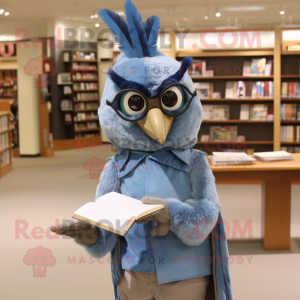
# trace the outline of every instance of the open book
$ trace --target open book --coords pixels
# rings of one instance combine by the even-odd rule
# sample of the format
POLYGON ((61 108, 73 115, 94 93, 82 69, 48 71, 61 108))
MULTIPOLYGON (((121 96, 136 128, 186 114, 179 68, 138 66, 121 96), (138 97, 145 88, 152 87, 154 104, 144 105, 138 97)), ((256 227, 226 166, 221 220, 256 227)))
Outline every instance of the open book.
POLYGON ((148 205, 144 204, 139 200, 114 192, 111 192, 100 197, 94 202, 87 203, 74 212, 73 218, 91 224, 122 236, 126 234, 134 223, 136 221, 150 215, 155 213, 164 208, 164 205, 148 205))

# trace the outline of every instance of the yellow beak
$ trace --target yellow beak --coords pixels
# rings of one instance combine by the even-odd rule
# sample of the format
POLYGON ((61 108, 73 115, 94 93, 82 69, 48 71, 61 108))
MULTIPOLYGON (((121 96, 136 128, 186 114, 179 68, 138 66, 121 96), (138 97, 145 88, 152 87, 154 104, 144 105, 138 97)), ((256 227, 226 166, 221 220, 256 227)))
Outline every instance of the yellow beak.
POLYGON ((138 122, 139 127, 150 137, 155 140, 162 144, 164 144, 166 140, 168 134, 171 128, 174 118, 175 117, 168 116, 164 114, 161 110, 157 108, 152 108, 154 109, 151 109, 143 120, 138 122))

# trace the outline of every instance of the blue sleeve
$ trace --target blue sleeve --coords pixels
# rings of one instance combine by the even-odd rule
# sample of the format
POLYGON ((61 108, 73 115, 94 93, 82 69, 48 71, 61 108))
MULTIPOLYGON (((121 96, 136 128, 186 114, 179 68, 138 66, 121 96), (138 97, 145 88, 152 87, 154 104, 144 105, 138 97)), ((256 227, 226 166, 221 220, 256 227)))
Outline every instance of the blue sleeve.
MULTIPOLYGON (((114 160, 112 158, 105 166, 105 168, 101 175, 100 180, 96 192, 96 199, 105 194, 112 192, 116 192, 120 193, 120 183, 119 179, 117 175, 117 171, 115 168, 114 160)), ((116 244, 118 236, 115 234, 97 227, 98 233, 98 239, 96 243, 92 245, 85 245, 83 246, 91 256, 97 258, 105 255, 113 249, 116 244)))
POLYGON ((191 198, 183 202, 177 199, 164 199, 167 203, 171 218, 170 223, 170 228, 182 242, 190 246, 199 246, 211 232, 218 219, 219 212, 221 211, 215 184, 215 179, 205 157, 204 153, 197 150, 194 150, 193 158, 190 173, 190 178, 192 190, 191 198))

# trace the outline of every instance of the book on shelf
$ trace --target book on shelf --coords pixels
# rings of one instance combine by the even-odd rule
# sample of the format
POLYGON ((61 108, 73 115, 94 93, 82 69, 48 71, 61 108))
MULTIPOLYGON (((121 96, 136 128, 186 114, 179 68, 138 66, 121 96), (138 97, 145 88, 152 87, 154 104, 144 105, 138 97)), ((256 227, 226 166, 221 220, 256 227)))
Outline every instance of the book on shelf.
POLYGON ((94 82, 87 83, 83 82, 79 83, 73 83, 73 87, 75 91, 78 90, 91 90, 98 89, 98 84, 94 82))
POLYGON ((70 94, 72 94, 72 88, 69 86, 64 86, 63 91, 63 92, 65 95, 70 94))
POLYGON ((258 70, 257 66, 259 59, 252 59, 251 64, 251 75, 258 75, 258 70))
POLYGON ((7 132, 0 134, 0 151, 9 147, 9 136, 8 132, 7 132))
POLYGON ((71 114, 67 114, 69 113, 65 114, 65 122, 67 123, 71 123, 72 122, 72 118, 71 114))
POLYGON ((226 99, 235 98, 265 98, 263 97, 269 98, 273 97, 273 81, 227 81, 226 83, 225 96, 226 99))
POLYGON ((287 51, 300 51, 300 45, 289 45, 285 48, 287 48, 287 51))
POLYGON ((230 141, 237 140, 237 130, 238 130, 237 126, 210 126, 210 139, 217 142, 218 141, 230 141))
POLYGON ((261 76, 264 76, 265 74, 266 58, 262 58, 258 60, 257 63, 257 74, 261 76))
POLYGON ((273 151, 271 152, 255 152, 254 154, 255 158, 261 161, 266 162, 277 161, 294 160, 293 156, 289 153, 285 151, 273 151))
POLYGON ((71 81, 71 73, 61 73, 57 74, 57 84, 70 83, 71 81))
POLYGON ((297 120, 297 105, 296 103, 290 104, 286 103, 282 103, 281 106, 281 120, 297 120))
POLYGON ((2 116, 0 116, 0 132, 10 129, 8 127, 8 116, 6 115, 2 116))
POLYGON ((243 104, 241 105, 240 116, 240 120, 249 120, 250 109, 250 105, 248 104, 243 104))
POLYGON ((282 82, 281 85, 281 97, 284 98, 300 98, 300 82, 282 82))
POLYGON ((283 142, 300 142, 300 126, 295 126, 292 125, 288 126, 281 126, 280 131, 280 141, 283 142))
POLYGON ((189 75, 206 76, 206 61, 200 60, 194 60, 190 67, 188 69, 188 73, 189 75))
POLYGON ((283 146, 279 149, 282 151, 285 151, 289 153, 300 153, 300 147, 288 146, 283 146))
POLYGON ((254 160, 255 162, 255 158, 251 157, 244 152, 212 152, 212 154, 210 157, 211 163, 214 165, 239 165, 241 164, 246 165, 252 165, 254 160))
POLYGON ((203 120, 229 120, 230 116, 230 106, 228 105, 205 105, 207 104, 203 105, 203 120))
POLYGON ((251 61, 244 61, 243 68, 243 76, 251 76, 251 61))
POLYGON ((73 109, 73 107, 72 100, 66 99, 62 100, 61 101, 61 110, 64 111, 68 111, 73 109))
POLYGON ((273 60, 268 60, 266 61, 265 70, 265 74, 263 75, 267 76, 271 76, 272 72, 273 60))
POLYGON ((268 104, 251 104, 250 106, 250 110, 249 114, 250 120, 265 120, 267 119, 268 111, 268 104))
POLYGON ((86 120, 88 121, 90 119, 98 119, 98 115, 96 113, 92 112, 88 112, 86 113, 77 113, 75 117, 74 118, 75 121, 79 121, 86 120))
POLYGON ((75 106, 75 110, 93 109, 96 110, 98 109, 99 105, 97 102, 90 102, 86 103, 77 103, 73 106, 75 106))
POLYGON ((1 155, 1 167, 3 167, 9 164, 10 162, 10 149, 7 149, 7 150, 0 153, 1 155))
POLYGON ((162 205, 148 205, 144 204, 139 200, 115 192, 111 192, 100 197, 94 202, 87 203, 74 212, 72 217, 76 219, 117 234, 125 237, 126 234, 135 222, 156 213, 165 207, 162 205))
POLYGON ((221 97, 221 93, 219 92, 213 92, 212 97, 214 99, 220 99, 221 97))
POLYGON ((194 87, 198 92, 200 95, 200 100, 203 99, 208 99, 212 98, 213 92, 213 83, 205 82, 194 82, 194 87))

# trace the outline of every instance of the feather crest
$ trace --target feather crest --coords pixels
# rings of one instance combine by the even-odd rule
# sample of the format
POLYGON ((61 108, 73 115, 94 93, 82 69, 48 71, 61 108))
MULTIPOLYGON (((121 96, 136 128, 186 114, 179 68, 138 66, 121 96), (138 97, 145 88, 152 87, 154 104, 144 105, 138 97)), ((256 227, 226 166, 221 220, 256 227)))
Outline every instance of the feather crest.
POLYGON ((126 0, 124 7, 125 7, 126 20, 128 28, 131 38, 134 50, 136 54, 139 58, 146 56, 150 56, 148 48, 146 33, 145 29, 145 25, 142 19, 141 15, 131 0, 126 0))
POLYGON ((102 9, 97 13, 100 17, 110 29, 112 32, 120 50, 129 58, 133 58, 137 56, 136 55, 133 49, 131 38, 129 32, 128 27, 125 21, 116 13, 107 9, 102 9))
POLYGON ((160 27, 160 22, 159 18, 155 15, 153 15, 146 20, 145 24, 145 28, 148 46, 150 56, 156 56, 157 44, 158 35, 160 27))

